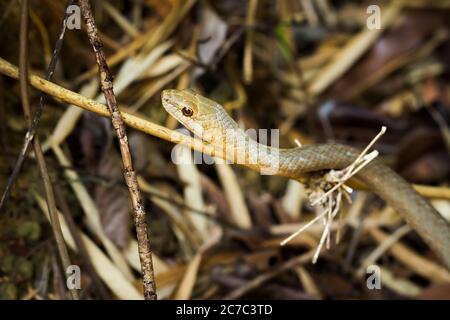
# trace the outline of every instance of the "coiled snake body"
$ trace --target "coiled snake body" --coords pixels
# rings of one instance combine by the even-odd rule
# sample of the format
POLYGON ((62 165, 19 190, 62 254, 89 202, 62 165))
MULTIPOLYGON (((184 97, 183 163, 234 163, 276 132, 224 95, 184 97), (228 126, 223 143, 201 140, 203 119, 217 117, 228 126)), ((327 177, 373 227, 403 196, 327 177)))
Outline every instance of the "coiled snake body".
MULTIPOLYGON (((268 170, 276 167, 276 174, 300 181, 306 173, 330 169, 343 169, 350 165, 359 155, 359 151, 351 147, 338 144, 318 144, 289 149, 279 149, 263 145, 248 137, 238 126, 236 122, 228 115, 221 105, 190 90, 176 90, 172 89, 163 91, 162 98, 163 105, 167 112, 207 143, 223 147, 227 155, 232 154, 229 158, 235 160, 237 156, 244 160, 239 162, 255 170, 268 170)), ((450 226, 438 212, 402 178, 392 170, 375 159, 355 175, 406 219, 405 220, 415 229, 445 264, 450 270, 450 226)))

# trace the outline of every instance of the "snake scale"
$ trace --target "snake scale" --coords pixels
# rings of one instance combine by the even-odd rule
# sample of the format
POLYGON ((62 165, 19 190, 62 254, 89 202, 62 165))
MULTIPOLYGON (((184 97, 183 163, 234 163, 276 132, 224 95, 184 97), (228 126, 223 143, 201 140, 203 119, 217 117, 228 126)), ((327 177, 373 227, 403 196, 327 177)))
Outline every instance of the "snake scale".
MULTIPOLYGON (((277 170, 275 174, 300 181, 305 174, 330 169, 344 169, 356 159, 360 153, 357 149, 344 145, 331 143, 310 145, 287 149, 280 149, 264 145, 248 137, 245 133, 217 102, 202 96, 191 90, 181 90, 169 89, 162 92, 162 103, 167 112, 207 143, 216 146, 222 146, 235 155, 240 155, 246 160, 243 164, 255 170, 260 170, 276 166, 277 170), (257 161, 248 161, 254 152, 258 153, 257 161)), ((355 175, 373 191, 404 217, 407 222, 413 227, 450 270, 450 225, 428 202, 412 188, 410 184, 392 170, 375 159, 355 175)))

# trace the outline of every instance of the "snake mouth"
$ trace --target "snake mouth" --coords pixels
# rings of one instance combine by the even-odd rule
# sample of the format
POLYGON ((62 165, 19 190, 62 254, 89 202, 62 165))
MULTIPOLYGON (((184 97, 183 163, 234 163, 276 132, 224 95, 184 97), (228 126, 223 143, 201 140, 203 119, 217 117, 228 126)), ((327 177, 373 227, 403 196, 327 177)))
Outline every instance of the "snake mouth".
POLYGON ((177 107, 175 105, 168 101, 164 101, 164 99, 162 104, 164 108, 167 112, 169 112, 170 115, 172 115, 177 112, 177 107))
POLYGON ((176 104, 175 104, 168 98, 164 99, 163 97, 162 101, 162 105, 163 107, 169 115, 176 119, 178 121, 184 124, 183 121, 184 123, 183 119, 180 114, 180 111, 176 104))

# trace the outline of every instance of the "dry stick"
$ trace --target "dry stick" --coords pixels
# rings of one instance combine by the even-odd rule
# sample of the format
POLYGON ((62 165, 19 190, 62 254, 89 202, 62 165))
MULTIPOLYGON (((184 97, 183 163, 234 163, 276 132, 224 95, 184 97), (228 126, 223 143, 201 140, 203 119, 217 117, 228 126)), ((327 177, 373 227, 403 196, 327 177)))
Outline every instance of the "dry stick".
MULTIPOLYGON (((0 77, 0 119, 6 119, 6 110, 5 101, 4 96, 5 98, 4 91, 4 81, 3 77, 0 77)), ((3 120, 0 124, 0 148, 4 150, 6 146, 6 125, 3 120)))
POLYGON ((295 257, 283 263, 282 265, 275 269, 256 277, 242 286, 228 294, 224 299, 229 300, 233 299, 237 299, 266 282, 282 273, 287 271, 300 264, 304 263, 308 261, 312 258, 314 254, 314 250, 311 250, 301 255, 296 257, 295 257))
POLYGON ((88 0, 78 0, 87 28, 87 33, 95 54, 99 70, 100 76, 101 86, 111 118, 112 124, 115 130, 120 144, 120 148, 124 170, 124 176, 129 192, 132 204, 137 236, 139 253, 143 278, 144 296, 146 300, 157 300, 152 258, 152 253, 150 247, 148 230, 145 218, 146 214, 143 206, 135 172, 133 168, 132 159, 127 138, 124 121, 118 108, 113 89, 112 79, 102 47, 102 43, 98 36, 98 33, 92 13, 90 5, 88 0))
MULTIPOLYGON (((48 208, 50 215, 51 224, 55 238, 58 250, 65 271, 71 264, 67 248, 65 244, 61 228, 58 217, 52 184, 50 178, 46 165, 45 160, 38 137, 33 138, 33 146, 43 182, 46 195, 48 208)), ((31 115, 28 91, 28 21, 29 12, 28 11, 28 0, 23 0, 21 9, 20 32, 20 54, 19 58, 20 64, 20 88, 23 111, 29 128, 31 128, 31 115)), ((79 296, 76 289, 71 289, 70 293, 73 300, 78 300, 79 296)))
MULTIPOLYGON (((245 45, 244 49, 243 68, 243 74, 244 82, 247 84, 251 83, 253 76, 253 54, 252 49, 253 43, 253 36, 254 30, 250 28, 247 32, 245 45)), ((248 4, 246 22, 246 27, 254 25, 256 11, 258 3, 258 0, 250 0, 248 4)))
MULTIPOLYGON (((35 136, 38 124, 45 107, 45 101, 46 97, 45 94, 41 94, 40 98, 39 105, 33 116, 32 122, 30 127, 25 136, 23 144, 18 158, 14 167, 13 171, 8 180, 8 182, 5 190, 0 201, 0 211, 8 197, 17 178, 24 162, 29 149, 30 144, 34 137, 35 136)), ((56 65, 61 47, 62 47, 63 39, 66 28, 66 23, 69 15, 66 11, 58 38, 56 42, 49 66, 48 65, 46 76, 46 80, 50 80, 52 78, 56 65)), ((67 4, 66 8, 72 4, 74 0, 69 0, 67 4)))
MULTIPOLYGON (((213 146, 204 144, 199 139, 193 138, 150 121, 141 116, 134 115, 129 112, 122 112, 121 114, 125 123, 129 126, 143 132, 173 143, 179 143, 183 145, 208 154, 213 156, 224 157, 222 147, 215 150, 213 146)), ((83 96, 37 76, 35 75, 29 75, 30 84, 38 90, 42 91, 65 103, 77 106, 105 117, 111 116, 106 105, 83 96)), ((18 68, 0 57, 0 73, 15 79, 19 79, 19 75, 18 68)))

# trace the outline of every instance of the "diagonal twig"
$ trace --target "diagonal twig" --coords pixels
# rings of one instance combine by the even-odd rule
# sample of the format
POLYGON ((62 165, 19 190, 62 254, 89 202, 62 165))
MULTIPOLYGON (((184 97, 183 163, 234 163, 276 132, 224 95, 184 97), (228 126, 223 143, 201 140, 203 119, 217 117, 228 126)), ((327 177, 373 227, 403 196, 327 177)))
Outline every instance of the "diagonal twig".
POLYGON ((146 300, 156 300, 156 293, 152 257, 152 253, 150 248, 147 224, 145 219, 146 215, 142 202, 139 187, 137 181, 136 174, 133 168, 132 159, 124 122, 121 114, 118 108, 113 89, 112 79, 105 55, 102 49, 102 43, 98 35, 98 31, 96 27, 89 1, 87 0, 79 0, 80 9, 87 27, 87 33, 95 54, 99 71, 101 86, 111 118, 112 124, 116 132, 119 142, 122 160, 123 164, 124 176, 129 192, 131 200, 138 243, 138 247, 143 277, 144 296, 146 300))
MULTIPOLYGON (((52 185, 38 137, 32 140, 34 150, 43 182, 47 200, 47 204, 49 212, 52 229, 55 237, 59 255, 61 259, 64 270, 71 264, 67 248, 65 244, 57 212, 55 199, 52 185)), ((20 30, 20 54, 19 59, 20 69, 20 90, 23 110, 27 124, 31 129, 31 113, 28 90, 28 21, 29 11, 28 13, 29 4, 28 0, 23 0, 21 9, 20 30)), ((71 289, 70 292, 72 300, 78 300, 79 296, 76 289, 71 289)))
MULTIPOLYGON (((39 121, 45 107, 46 94, 42 93, 39 101, 39 105, 33 116, 30 126, 25 136, 23 144, 20 153, 13 169, 13 171, 8 180, 6 188, 2 195, 0 202, 0 211, 6 201, 19 174, 26 157, 31 142, 35 136, 39 121)), ((69 15, 66 11, 58 38, 56 42, 49 66, 48 66, 45 79, 49 81, 52 77, 55 69, 59 54, 61 49, 66 28, 66 23, 69 15)), ((74 0, 68 0, 66 8, 72 4, 74 0)))

